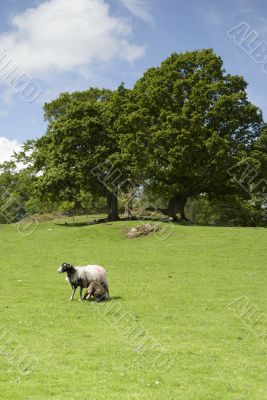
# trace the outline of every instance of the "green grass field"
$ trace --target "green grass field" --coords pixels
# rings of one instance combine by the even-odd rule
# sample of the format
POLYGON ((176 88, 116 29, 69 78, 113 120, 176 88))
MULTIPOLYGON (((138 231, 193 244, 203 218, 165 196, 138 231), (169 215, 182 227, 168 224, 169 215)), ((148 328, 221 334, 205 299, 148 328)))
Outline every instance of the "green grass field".
POLYGON ((125 238, 125 230, 138 222, 122 222, 90 226, 66 226, 52 223, 42 223, 32 235, 25 237, 17 232, 16 225, 8 226, 0 225, 0 265, 1 273, 0 290, 1 302, 0 359, 1 399, 10 400, 70 400, 74 399, 155 400, 267 400, 266 362, 267 358, 267 293, 266 248, 267 230, 260 228, 232 228, 185 226, 176 225, 168 240, 161 241, 153 236, 130 240, 125 238), (93 302, 78 302, 78 290, 74 302, 68 302, 71 290, 63 275, 57 273, 57 268, 64 260, 78 265, 98 263, 108 270, 112 300, 100 304, 93 302), (18 359, 23 352, 33 361, 28 374, 24 374, 18 359), (146 345, 139 347, 143 336, 160 345, 153 351, 146 345), (165 368, 155 365, 160 358, 167 360, 165 368), (137 336, 128 328, 136 322, 137 336))

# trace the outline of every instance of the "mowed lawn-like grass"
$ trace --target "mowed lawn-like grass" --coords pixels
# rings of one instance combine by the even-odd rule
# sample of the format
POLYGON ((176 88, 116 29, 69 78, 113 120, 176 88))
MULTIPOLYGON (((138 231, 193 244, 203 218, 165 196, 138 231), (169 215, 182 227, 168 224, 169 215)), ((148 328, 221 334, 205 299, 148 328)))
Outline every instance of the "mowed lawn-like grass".
POLYGON ((0 226, 0 291, 1 303, 0 358, 1 400, 93 399, 188 400, 258 400, 267 399, 266 363, 267 359, 266 319, 267 307, 266 230, 262 228, 240 228, 176 226, 168 239, 161 241, 152 236, 130 240, 125 238, 125 230, 139 222, 120 222, 108 224, 87 226, 68 226, 43 222, 32 235, 25 237, 17 231, 16 226, 0 226), (66 260, 77 265, 96 264, 103 265, 108 271, 112 301, 102 303, 88 302, 79 303, 77 290, 74 302, 69 302, 70 288, 63 275, 57 273, 58 266, 66 260), (146 345, 137 350, 123 314, 135 320, 140 337, 149 335, 161 346, 152 353, 146 345), (31 375, 21 373, 16 356, 8 357, 8 348, 19 344, 34 359, 31 375), (238 308, 240 298, 249 302, 252 312, 242 317, 242 307, 238 308), (169 368, 158 368, 154 362, 160 355, 170 362, 169 368), (6 344, 6 331, 13 341, 10 345, 6 344))

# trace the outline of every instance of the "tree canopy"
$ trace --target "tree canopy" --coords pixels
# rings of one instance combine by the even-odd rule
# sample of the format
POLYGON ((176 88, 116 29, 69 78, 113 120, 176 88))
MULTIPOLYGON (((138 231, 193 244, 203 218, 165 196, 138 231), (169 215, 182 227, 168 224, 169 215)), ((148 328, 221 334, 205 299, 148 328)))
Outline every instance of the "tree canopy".
POLYGON ((118 219, 116 188, 118 184, 115 180, 114 169, 120 167, 119 171, 124 171, 124 167, 120 162, 118 156, 119 150, 118 146, 119 138, 116 131, 116 121, 121 110, 127 91, 122 84, 117 91, 102 90, 92 88, 84 92, 71 94, 65 93, 50 104, 45 104, 45 117, 49 122, 46 134, 37 140, 34 156, 36 169, 42 172, 38 185, 42 194, 48 193, 53 198, 61 198, 67 200, 74 200, 79 204, 79 197, 82 190, 92 192, 107 197, 109 219, 118 219))
POLYGON ((125 119, 125 129, 127 133, 125 140, 125 147, 130 147, 129 156, 136 151, 136 156, 139 168, 145 169, 145 176, 149 185, 155 196, 162 196, 169 200, 167 214, 176 219, 177 212, 184 218, 184 206, 188 197, 203 193, 213 192, 220 194, 240 193, 241 189, 228 172, 230 168, 248 158, 250 162, 257 163, 252 152, 253 145, 259 138, 263 123, 260 110, 247 99, 246 89, 247 85, 243 77, 230 75, 222 68, 222 60, 210 49, 179 54, 173 54, 158 67, 149 69, 136 84, 131 94, 132 102, 131 113, 127 112, 125 119), (142 160, 146 161, 141 165, 142 160))
MULTIPOLYGON (((157 67, 148 69, 131 90, 122 85, 116 90, 92 88, 81 92, 63 93, 55 100, 44 105, 44 115, 48 125, 47 132, 34 143, 29 141, 30 156, 22 153, 20 159, 30 163, 36 190, 39 195, 53 200, 72 201, 79 207, 82 196, 86 193, 107 198, 108 220, 118 220, 118 191, 132 192, 132 186, 136 186, 149 193, 154 200, 161 199, 168 206, 161 210, 174 220, 178 217, 185 218, 185 206, 189 197, 206 194, 221 196, 237 195, 243 198, 251 198, 256 184, 250 179, 247 186, 241 183, 244 165, 252 169, 260 181, 261 193, 266 193, 267 153, 267 130, 260 110, 247 99, 247 84, 242 76, 232 75, 225 71, 222 60, 211 48, 178 54, 174 53, 157 67)), ((9 179, 10 175, 5 172, 1 179, 9 179)))

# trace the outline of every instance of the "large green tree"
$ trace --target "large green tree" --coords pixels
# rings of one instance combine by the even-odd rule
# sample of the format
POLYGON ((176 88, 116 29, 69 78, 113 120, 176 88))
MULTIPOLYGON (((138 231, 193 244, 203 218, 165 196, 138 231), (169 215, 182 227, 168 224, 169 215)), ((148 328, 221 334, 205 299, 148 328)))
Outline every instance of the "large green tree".
POLYGON ((233 166, 247 159, 251 162, 251 151, 253 144, 257 139, 262 125, 262 116, 260 110, 247 99, 246 89, 247 85, 243 77, 230 75, 223 68, 222 60, 211 49, 178 54, 174 53, 158 67, 149 69, 136 84, 131 94, 131 100, 125 113, 121 117, 121 147, 131 163, 133 172, 142 174, 145 183, 156 197, 168 199, 168 208, 164 211, 175 220, 178 213, 181 218, 185 218, 184 208, 188 198, 202 193, 232 194, 236 193, 247 195, 229 172, 233 166))
POLYGON ((79 202, 81 191, 87 191, 102 196, 106 196, 107 200, 108 220, 119 220, 118 209, 118 188, 120 183, 126 180, 122 163, 118 159, 118 137, 116 129, 116 121, 127 95, 127 91, 122 84, 116 92, 91 88, 87 91, 70 94, 66 93, 60 95, 58 99, 44 106, 45 118, 48 122, 48 128, 46 134, 37 140, 34 155, 36 169, 40 171, 39 188, 42 195, 48 194, 54 198, 72 201, 76 201, 76 207, 80 206, 79 202))

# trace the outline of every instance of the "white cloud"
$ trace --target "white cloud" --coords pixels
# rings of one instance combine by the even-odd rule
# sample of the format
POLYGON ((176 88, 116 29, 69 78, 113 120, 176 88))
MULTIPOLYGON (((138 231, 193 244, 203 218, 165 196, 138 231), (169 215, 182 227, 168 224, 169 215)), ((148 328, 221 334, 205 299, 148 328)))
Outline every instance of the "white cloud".
POLYGON ((112 16, 108 4, 103 0, 47 0, 35 8, 31 8, 11 18, 12 30, 0 35, 0 48, 4 49, 19 67, 24 71, 38 77, 43 74, 54 72, 76 72, 81 68, 88 67, 97 61, 103 62, 118 58, 131 62, 143 55, 145 51, 143 47, 130 42, 129 37, 132 33, 132 28, 129 21, 121 17, 112 16))
POLYGON ((20 149, 20 145, 17 140, 9 140, 9 139, 4 137, 0 137, 0 163, 9 160, 14 151, 19 151, 20 149))
POLYGON ((151 24, 154 20, 151 11, 151 7, 150 0, 120 0, 121 2, 130 12, 138 17, 144 21, 147 22, 151 24))

